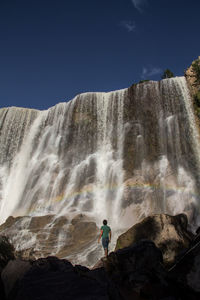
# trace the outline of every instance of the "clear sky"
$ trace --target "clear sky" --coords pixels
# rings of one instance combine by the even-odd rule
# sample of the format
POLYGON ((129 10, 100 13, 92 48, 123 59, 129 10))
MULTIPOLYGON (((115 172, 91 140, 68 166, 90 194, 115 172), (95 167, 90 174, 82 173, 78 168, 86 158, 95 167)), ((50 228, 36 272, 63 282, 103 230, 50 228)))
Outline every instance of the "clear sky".
POLYGON ((183 75, 184 71, 200 54, 200 0, 100 0, 0 0, 0 107, 15 106, 45 109, 58 103, 70 100, 78 93, 90 91, 109 91, 124 88, 143 79, 159 80, 164 69, 169 68, 178 76, 183 75))

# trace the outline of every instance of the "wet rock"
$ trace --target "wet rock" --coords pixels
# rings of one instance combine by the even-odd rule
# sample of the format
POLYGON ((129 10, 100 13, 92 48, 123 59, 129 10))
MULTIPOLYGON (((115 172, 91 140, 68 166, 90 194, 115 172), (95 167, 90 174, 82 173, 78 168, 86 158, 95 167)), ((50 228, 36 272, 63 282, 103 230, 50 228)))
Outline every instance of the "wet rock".
POLYGON ((92 221, 87 217, 82 214, 80 214, 73 218, 68 228, 67 235, 68 237, 67 242, 60 250, 57 254, 58 257, 65 257, 71 254, 79 252, 89 247, 89 246, 97 237, 99 231, 97 227, 95 222, 92 221))
POLYGON ((18 217, 14 218, 13 216, 9 216, 6 221, 2 224, 0 226, 0 230, 1 232, 7 229, 8 228, 12 227, 16 222, 16 221, 20 219, 22 217, 18 217))
POLYGON ((107 260, 107 259, 103 257, 103 258, 100 259, 91 269, 93 270, 105 267, 107 260))
POLYGON ((62 216, 58 217, 54 215, 50 215, 30 217, 28 216, 13 218, 15 217, 9 217, 4 224, 0 225, 0 233, 8 235, 16 249, 15 253, 18 258, 25 259, 31 259, 33 260, 42 257, 46 257, 50 255, 55 255, 60 258, 63 258, 72 254, 81 252, 81 251, 89 246, 97 237, 98 233, 98 229, 94 221, 82 214, 74 216, 71 221, 67 216, 62 216), (19 239, 21 242, 19 245, 19 239))
POLYGON ((39 230, 43 230, 45 226, 46 226, 53 221, 54 217, 53 215, 47 215, 43 216, 36 216, 32 218, 31 218, 29 226, 29 230, 32 232, 36 232, 36 234, 39 230))
POLYGON ((187 217, 184 213, 176 216, 172 216, 161 214, 157 215, 150 216, 144 219, 132 227, 126 232, 119 237, 117 241, 116 250, 129 246, 143 239, 148 239, 154 242, 157 247, 162 251, 163 256, 164 264, 170 266, 174 261, 177 254, 184 249, 188 248, 194 236, 187 229, 187 217))

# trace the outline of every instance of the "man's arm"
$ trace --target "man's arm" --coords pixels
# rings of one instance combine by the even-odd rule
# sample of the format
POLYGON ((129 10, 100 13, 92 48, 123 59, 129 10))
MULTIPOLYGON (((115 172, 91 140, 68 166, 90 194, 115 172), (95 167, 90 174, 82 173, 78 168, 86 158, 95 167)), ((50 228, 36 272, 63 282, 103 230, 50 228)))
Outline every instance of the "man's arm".
POLYGON ((98 240, 98 244, 99 243, 103 233, 103 230, 101 228, 100 233, 98 240))
POLYGON ((110 229, 109 236, 109 242, 111 242, 111 238, 112 234, 110 229))

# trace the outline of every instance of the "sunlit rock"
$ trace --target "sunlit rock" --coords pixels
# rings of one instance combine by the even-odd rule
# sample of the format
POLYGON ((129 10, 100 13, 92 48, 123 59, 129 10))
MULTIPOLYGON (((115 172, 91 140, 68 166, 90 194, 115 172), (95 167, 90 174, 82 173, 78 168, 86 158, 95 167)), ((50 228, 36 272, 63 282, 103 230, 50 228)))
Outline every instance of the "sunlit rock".
POLYGON ((130 246, 137 242, 141 240, 146 239, 153 241, 158 248, 162 251, 164 263, 168 266, 175 262, 175 258, 180 252, 189 247, 194 237, 192 233, 187 230, 188 221, 186 215, 182 214, 176 216, 172 216, 161 214, 147 217, 132 227, 126 232, 119 236, 115 250, 130 246))
POLYGON ((77 215, 71 220, 64 216, 57 217, 54 215, 45 215, 47 216, 27 217, 29 216, 15 218, 9 217, 5 223, 0 226, 0 233, 8 235, 16 250, 16 256, 26 259, 34 259, 42 257, 46 257, 53 254, 60 258, 66 257, 70 255, 72 256, 83 251, 86 247, 87 250, 90 244, 97 241, 98 228, 92 220, 83 215, 77 215))

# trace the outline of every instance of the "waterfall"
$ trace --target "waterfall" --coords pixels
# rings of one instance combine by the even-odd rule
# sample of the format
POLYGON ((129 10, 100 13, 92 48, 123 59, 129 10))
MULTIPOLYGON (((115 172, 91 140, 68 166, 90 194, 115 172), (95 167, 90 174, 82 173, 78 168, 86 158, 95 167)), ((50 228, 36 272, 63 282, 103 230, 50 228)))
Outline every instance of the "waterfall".
POLYGON ((111 223, 117 219, 112 217, 111 211, 119 212, 118 208, 123 188, 123 170, 122 166, 123 142, 123 102, 125 90, 109 93, 89 93, 78 96, 69 103, 61 103, 46 111, 40 112, 32 124, 29 134, 13 161, 12 166, 6 181, 6 186, 2 189, 3 199, 1 206, 1 216, 3 221, 10 215, 42 215, 50 213, 61 214, 73 214, 83 212, 87 212, 94 215, 99 221, 106 217, 110 217, 111 223))
POLYGON ((22 144, 25 137, 26 136, 33 121, 38 115, 39 111, 30 109, 26 109, 14 107, 4 108, 0 109, 0 152, 1 153, 0 160, 0 164, 3 165, 4 163, 8 166, 10 166, 10 163, 15 156, 19 150, 22 144))
POLYGON ((156 83, 152 81, 134 85, 127 89, 106 93, 86 93, 76 96, 71 102, 61 103, 45 111, 41 111, 13 108, 0 109, 0 219, 3 223, 9 215, 40 216, 50 214, 58 216, 66 215, 72 217, 80 213, 91 216, 99 225, 104 218, 109 219, 109 224, 117 230, 130 226, 149 214, 165 212, 172 215, 184 212, 188 215, 191 224, 198 225, 200 175, 199 135, 196 126, 190 97, 185 77, 166 79, 156 83))

